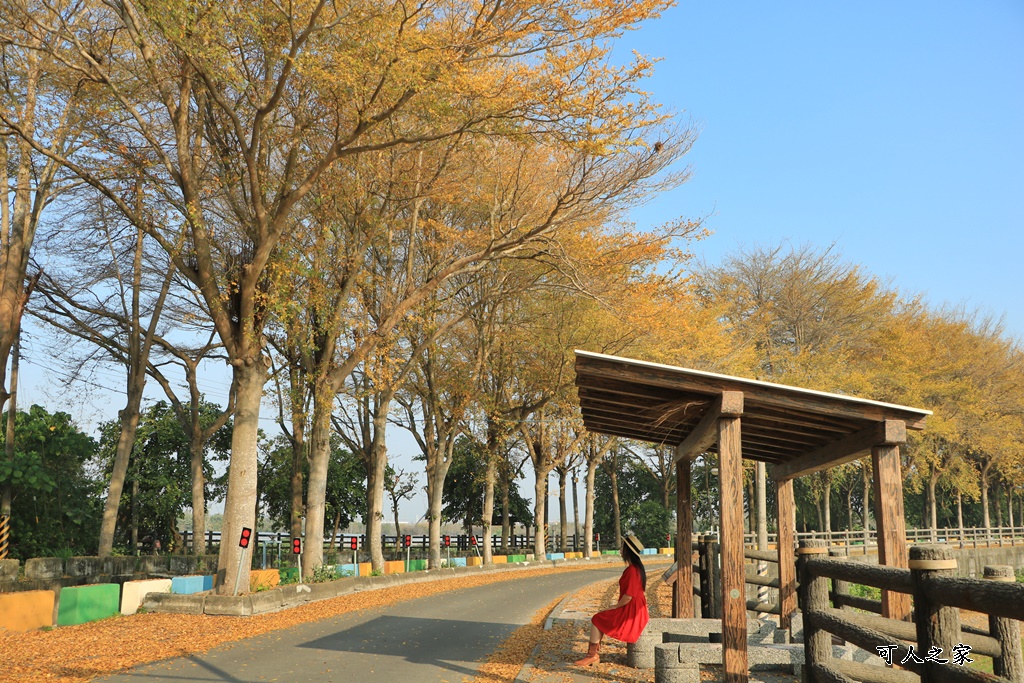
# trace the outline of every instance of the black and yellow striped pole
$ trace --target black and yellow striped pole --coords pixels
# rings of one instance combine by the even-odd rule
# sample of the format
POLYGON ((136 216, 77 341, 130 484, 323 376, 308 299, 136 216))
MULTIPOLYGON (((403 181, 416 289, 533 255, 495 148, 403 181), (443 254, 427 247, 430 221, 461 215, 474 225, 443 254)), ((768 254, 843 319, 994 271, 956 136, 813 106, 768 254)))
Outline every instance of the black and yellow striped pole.
POLYGON ((0 516, 0 560, 7 558, 9 550, 10 518, 8 515, 0 516))

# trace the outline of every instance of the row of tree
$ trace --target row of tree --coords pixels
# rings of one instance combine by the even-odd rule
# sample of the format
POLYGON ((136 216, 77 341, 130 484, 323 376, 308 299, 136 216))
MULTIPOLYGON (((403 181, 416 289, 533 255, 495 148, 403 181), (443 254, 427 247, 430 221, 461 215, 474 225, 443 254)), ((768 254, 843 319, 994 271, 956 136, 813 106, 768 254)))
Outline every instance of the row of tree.
MULTIPOLYGON (((120 412, 98 536, 98 553, 109 554, 124 523, 123 492, 143 466, 137 444, 146 383, 159 385, 188 443, 192 527, 201 539, 210 492, 204 456, 230 419, 225 482, 224 537, 255 525, 262 489, 286 492, 289 530, 307 535, 302 565, 310 573, 323 562, 324 531, 343 524, 344 468, 332 454, 349 452, 365 472, 365 518, 373 565, 382 565, 381 526, 387 505, 387 426, 406 428, 418 443, 424 467, 432 567, 439 563, 445 488, 454 463, 479 458, 472 473, 481 501, 455 513, 508 535, 515 512, 514 484, 527 462, 534 475, 534 524, 544 521, 549 475, 558 475, 563 534, 567 480, 578 467, 586 470, 586 538, 591 538, 598 468, 630 447, 583 431, 573 391, 572 348, 586 348, 934 408, 933 428, 905 452, 908 477, 934 490, 957 477, 976 478, 985 509, 993 482, 1012 499, 1020 485, 1021 352, 997 325, 954 311, 935 311, 896 292, 828 250, 774 248, 739 253, 718 266, 686 269, 686 241, 703 235, 700 223, 681 221, 643 232, 623 221, 629 209, 687 176, 670 170, 694 141, 691 129, 674 124, 639 87, 652 65, 642 57, 620 67, 608 57, 612 38, 663 9, 659 0, 449 3, 412 5, 304 0, 287 5, 199 4, 175 0, 85 0, 70 6, 13 0, 0 4, 3 79, 0 148, 8 173, 0 268, 0 364, 6 371, 26 307, 59 339, 82 341, 67 374, 101 361, 122 369, 126 404, 120 412), (229 400, 222 410, 204 412, 203 387, 218 362, 230 368, 229 400), (267 393, 284 439, 261 457, 259 420, 267 393)), ((829 527, 834 472, 815 477, 807 498, 829 527)), ((237 547, 220 547, 219 590, 234 588, 237 547)), ((659 505, 669 509, 672 479, 666 456, 650 468, 660 476, 659 505)), ((4 479, 2 517, 10 518, 14 476, 4 479)), ((14 438, 7 438, 6 463, 15 463, 14 438)))

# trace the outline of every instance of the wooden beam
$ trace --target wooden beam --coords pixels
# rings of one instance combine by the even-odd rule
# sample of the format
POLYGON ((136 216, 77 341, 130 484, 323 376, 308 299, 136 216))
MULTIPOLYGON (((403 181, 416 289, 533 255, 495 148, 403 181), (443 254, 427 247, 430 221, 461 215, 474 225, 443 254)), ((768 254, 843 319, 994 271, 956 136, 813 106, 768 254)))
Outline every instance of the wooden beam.
POLYGON ((786 629, 790 627, 792 614, 797 610, 795 551, 795 504, 793 479, 781 481, 776 479, 776 487, 778 547, 780 627, 786 629))
POLYGON ((677 618, 693 618, 692 530, 693 532, 691 497, 692 489, 690 460, 683 460, 676 463, 677 487, 677 521, 675 551, 675 557, 677 570, 673 587, 673 600, 672 617, 677 618))
POLYGON ((783 465, 777 466, 773 471, 773 476, 778 480, 785 480, 807 475, 825 469, 858 459, 867 451, 876 446, 887 446, 898 445, 906 442, 906 427, 904 422, 899 420, 884 420, 827 445, 812 451, 783 465))
POLYGON ((677 446, 674 461, 678 462, 683 459, 691 459, 704 452, 718 440, 718 421, 722 416, 739 417, 743 412, 743 396, 742 392, 725 391, 713 401, 701 419, 686 438, 677 446))
MULTIPOLYGON (((907 569, 908 557, 902 485, 902 475, 898 445, 881 445, 872 448, 872 457, 874 480, 875 510, 877 530, 879 565, 907 569)), ((910 613, 910 596, 902 593, 882 590, 882 616, 899 620, 906 620, 910 613)))
POLYGON ((723 664, 726 683, 746 683, 748 676, 747 645, 746 588, 745 580, 743 534, 743 472, 740 421, 740 417, 720 417, 717 422, 717 438, 719 445, 719 468, 720 488, 722 609, 723 629, 723 664))

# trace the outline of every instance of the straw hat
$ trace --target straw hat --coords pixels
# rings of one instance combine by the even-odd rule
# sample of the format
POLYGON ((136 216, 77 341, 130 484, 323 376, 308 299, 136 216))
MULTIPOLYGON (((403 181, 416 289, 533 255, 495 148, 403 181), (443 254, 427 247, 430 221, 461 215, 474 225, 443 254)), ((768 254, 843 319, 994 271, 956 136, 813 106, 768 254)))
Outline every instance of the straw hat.
POLYGON ((643 554, 644 546, 634 534, 628 533, 625 537, 626 544, 639 556, 643 554))

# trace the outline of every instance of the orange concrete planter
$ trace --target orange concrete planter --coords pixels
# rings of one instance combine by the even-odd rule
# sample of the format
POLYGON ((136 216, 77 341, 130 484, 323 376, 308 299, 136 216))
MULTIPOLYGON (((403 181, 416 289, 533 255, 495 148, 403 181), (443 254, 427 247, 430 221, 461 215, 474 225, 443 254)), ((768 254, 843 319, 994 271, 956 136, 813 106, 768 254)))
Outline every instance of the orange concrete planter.
POLYGON ((470 556, 466 558, 466 562, 467 566, 482 566, 483 562, 481 557, 474 556, 470 556))
POLYGON ((492 558, 492 564, 507 564, 507 556, 501 555, 493 555, 492 558))
POLYGON ((278 586, 280 582, 280 572, 276 569, 269 569, 265 570, 250 570, 250 591, 254 592, 261 589, 271 589, 278 586))
POLYGON ((53 626, 53 616, 55 597, 54 591, 28 591, 0 594, 0 629, 6 629, 12 631, 27 631, 49 626, 53 626))
POLYGON ((400 560, 398 561, 386 561, 384 564, 384 575, 392 574, 405 573, 405 565, 404 561, 400 560))
POLYGON ((359 576, 370 576, 372 573, 372 564, 368 562, 364 563, 358 563, 359 576))

